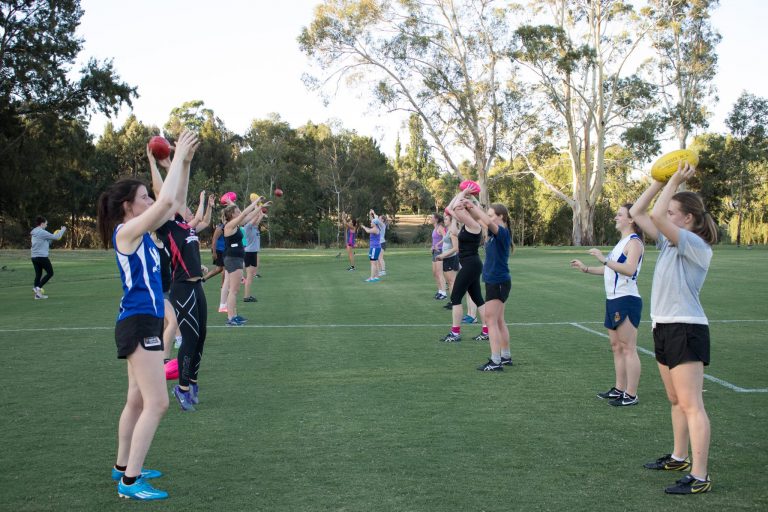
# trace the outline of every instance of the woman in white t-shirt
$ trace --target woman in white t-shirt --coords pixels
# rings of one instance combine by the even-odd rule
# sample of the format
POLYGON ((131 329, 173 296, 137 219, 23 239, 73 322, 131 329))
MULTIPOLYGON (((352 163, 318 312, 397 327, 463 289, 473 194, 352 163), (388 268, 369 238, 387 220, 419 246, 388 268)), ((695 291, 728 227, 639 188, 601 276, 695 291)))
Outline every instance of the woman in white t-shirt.
POLYGON ((655 240, 660 251, 654 272, 651 297, 651 314, 655 352, 659 370, 670 403, 674 446, 672 452, 644 465, 646 469, 684 471, 690 468, 690 472, 664 491, 670 494, 700 494, 712 489, 707 467, 710 438, 710 425, 703 401, 704 366, 708 365, 710 344, 708 321, 698 298, 712 258, 712 245, 717 242, 717 228, 698 194, 686 191, 676 193, 679 186, 693 176, 695 168, 681 164, 666 185, 655 180, 630 209, 631 215, 649 237, 655 240), (649 216, 646 212, 651 200, 662 191, 649 216), (693 461, 689 459, 689 442, 693 461))
POLYGON ((640 322, 642 310, 642 301, 637 286, 637 278, 640 271, 644 249, 642 238, 642 231, 629 214, 632 204, 625 204, 618 209, 615 218, 615 227, 621 234, 622 238, 606 258, 599 249, 593 248, 588 251, 602 264, 598 266, 587 266, 578 259, 571 260, 571 267, 578 269, 585 273, 603 276, 606 290, 606 312, 604 325, 608 330, 613 355, 615 372, 615 384, 610 390, 596 394, 598 398, 607 399, 612 406, 629 406, 638 404, 637 390, 641 371, 641 364, 637 352, 637 329, 640 322))

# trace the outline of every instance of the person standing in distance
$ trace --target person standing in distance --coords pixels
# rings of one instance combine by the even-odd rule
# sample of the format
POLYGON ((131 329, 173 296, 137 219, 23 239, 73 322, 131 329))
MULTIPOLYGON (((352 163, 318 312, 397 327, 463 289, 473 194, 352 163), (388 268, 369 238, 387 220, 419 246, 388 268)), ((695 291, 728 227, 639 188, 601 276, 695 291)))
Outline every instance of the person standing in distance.
POLYGON ((49 258, 49 249, 51 241, 60 240, 66 231, 66 227, 63 226, 53 234, 46 230, 48 223, 44 217, 38 216, 36 219, 36 226, 31 232, 31 258, 35 273, 35 277, 33 289, 35 301, 36 300, 49 298, 44 293, 44 285, 53 277, 54 273, 52 265, 49 258), (45 270, 45 276, 41 275, 45 270))

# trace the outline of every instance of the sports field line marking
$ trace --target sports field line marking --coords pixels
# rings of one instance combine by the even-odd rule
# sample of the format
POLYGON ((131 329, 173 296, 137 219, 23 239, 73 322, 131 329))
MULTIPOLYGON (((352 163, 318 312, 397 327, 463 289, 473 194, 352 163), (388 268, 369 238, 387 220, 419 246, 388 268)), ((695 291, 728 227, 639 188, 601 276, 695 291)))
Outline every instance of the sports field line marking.
MULTIPOLYGON (((437 324, 281 324, 261 324, 245 325, 235 328, 224 325, 208 325, 207 329, 290 329, 313 328, 397 328, 420 327, 446 327, 445 323, 437 324)), ((16 328, 0 329, 0 333, 66 331, 97 330, 114 330, 114 325, 110 326, 53 327, 33 328, 16 328)), ((594 324, 603 325, 602 321, 586 321, 574 322, 565 321, 561 322, 512 322, 505 324, 510 327, 578 326, 585 329, 584 325, 594 324)), ((768 319, 748 320, 709 320, 710 323, 768 323, 768 319)), ((603 332, 591 331, 603 337, 608 337, 603 332)), ((462 324, 466 326, 481 324, 462 324)), ((650 323, 650 321, 644 321, 641 323, 650 323)), ((638 350, 645 350, 639 346, 638 350)))
MULTIPOLYGON (((768 393, 768 388, 743 388, 735 385, 729 382, 707 374, 704 374, 704 378, 737 392, 744 393, 768 393)), ((607 334, 589 328, 579 323, 573 322, 570 325, 604 338, 610 338, 607 334)), ((637 346, 638 351, 655 358, 655 353, 644 348, 637 346)), ((734 323, 735 321, 723 320, 719 322, 723 323, 734 323)))

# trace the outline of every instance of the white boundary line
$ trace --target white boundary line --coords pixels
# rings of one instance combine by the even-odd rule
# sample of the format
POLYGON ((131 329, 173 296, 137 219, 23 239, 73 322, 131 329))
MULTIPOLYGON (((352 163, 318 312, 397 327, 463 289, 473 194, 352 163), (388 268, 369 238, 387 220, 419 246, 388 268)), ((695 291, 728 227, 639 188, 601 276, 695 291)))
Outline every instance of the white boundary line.
MULTIPOLYGON (((743 388, 735 385, 729 382, 715 377, 708 374, 704 374, 704 378, 737 392, 742 393, 768 393, 768 388, 743 388)), ((570 325, 604 338, 610 338, 607 334, 589 328, 584 326, 579 323, 573 322, 570 325)), ((637 346, 638 351, 655 358, 655 353, 644 348, 637 346)), ((721 323, 734 323, 738 321, 730 321, 726 320, 721 323)))

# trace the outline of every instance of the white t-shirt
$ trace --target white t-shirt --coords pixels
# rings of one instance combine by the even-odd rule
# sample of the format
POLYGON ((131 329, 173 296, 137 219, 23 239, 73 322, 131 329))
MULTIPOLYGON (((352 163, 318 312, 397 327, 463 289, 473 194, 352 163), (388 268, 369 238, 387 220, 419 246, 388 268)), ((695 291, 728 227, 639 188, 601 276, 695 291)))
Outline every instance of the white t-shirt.
POLYGON ((651 317, 654 326, 658 323, 683 323, 708 325, 708 320, 700 303, 699 294, 705 280, 712 256, 712 248, 701 238, 688 230, 680 229, 678 245, 674 246, 660 233, 656 244, 660 252, 654 271, 651 298, 651 317))

